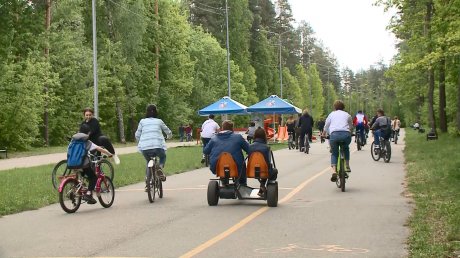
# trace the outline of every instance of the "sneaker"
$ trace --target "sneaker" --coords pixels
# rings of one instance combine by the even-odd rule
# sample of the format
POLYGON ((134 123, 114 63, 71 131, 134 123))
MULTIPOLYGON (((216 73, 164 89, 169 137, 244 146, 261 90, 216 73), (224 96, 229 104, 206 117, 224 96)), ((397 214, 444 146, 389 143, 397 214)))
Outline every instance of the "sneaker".
POLYGON ((160 178, 161 181, 166 181, 166 177, 161 168, 157 170, 157 174, 160 178))
POLYGON ((205 159, 204 156, 201 160, 201 163, 204 164, 205 163, 205 159))
POLYGON ((88 203, 89 204, 94 204, 98 202, 92 197, 94 196, 87 194, 86 194, 84 195, 83 195, 82 199, 88 203))
POLYGON ((345 168, 345 172, 350 173, 351 173, 351 170, 349 166, 348 167, 346 166, 345 168))
POLYGON ((116 165, 117 163, 117 165, 120 164, 120 160, 118 156, 117 156, 115 153, 112 157, 116 165))
POLYGON ((337 173, 333 173, 330 180, 332 181, 330 182, 336 182, 337 180, 337 173))
POLYGON ((144 189, 144 192, 148 192, 148 186, 146 185, 144 189))
POLYGON ((263 197, 266 191, 266 187, 265 186, 261 186, 259 192, 258 191, 258 196, 263 197))

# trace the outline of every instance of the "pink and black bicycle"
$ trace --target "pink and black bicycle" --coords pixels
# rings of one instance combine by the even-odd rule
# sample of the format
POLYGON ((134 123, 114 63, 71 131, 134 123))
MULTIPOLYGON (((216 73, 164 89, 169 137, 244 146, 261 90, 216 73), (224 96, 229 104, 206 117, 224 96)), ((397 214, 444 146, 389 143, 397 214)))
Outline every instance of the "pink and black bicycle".
MULTIPOLYGON (((73 213, 78 210, 83 200, 85 202, 82 198, 87 191, 87 178, 82 175, 82 169, 77 170, 71 170, 74 172, 61 178, 62 179, 58 189, 59 195, 59 202, 63 210, 68 213, 73 213)), ((114 185, 110 177, 104 175, 101 165, 102 161, 104 161, 106 157, 105 155, 96 155, 88 152, 88 156, 91 162, 97 177, 96 185, 94 192, 95 192, 100 204, 105 208, 111 207, 114 201, 115 193, 114 185)))

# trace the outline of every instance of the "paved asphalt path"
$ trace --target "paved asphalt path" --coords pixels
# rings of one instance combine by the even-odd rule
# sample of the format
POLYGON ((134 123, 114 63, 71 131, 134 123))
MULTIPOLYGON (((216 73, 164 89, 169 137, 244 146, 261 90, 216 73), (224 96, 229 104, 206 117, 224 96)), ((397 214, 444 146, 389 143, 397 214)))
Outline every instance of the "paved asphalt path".
MULTIPOLYGON (((412 208, 404 194, 405 171, 402 151, 404 147, 404 131, 402 131, 400 142, 392 147, 393 154, 390 163, 376 162, 371 159, 369 143, 362 151, 357 151, 353 143, 351 162, 352 173, 347 183, 347 190, 344 194, 330 181, 329 152, 326 144, 313 143, 310 155, 286 149, 275 152, 276 163, 279 170, 279 206, 269 209, 264 201, 219 200, 219 206, 211 207, 206 204, 206 189, 211 175, 207 167, 168 177, 164 185, 164 198, 149 203, 142 183, 116 189, 115 204, 106 210, 98 204, 93 205, 83 204, 75 214, 66 214, 57 203, 38 210, 0 217, 0 257, 227 257, 407 257, 407 252, 405 243, 409 232, 405 225, 412 208)), ((248 182, 254 186, 258 184, 253 180, 248 182)))

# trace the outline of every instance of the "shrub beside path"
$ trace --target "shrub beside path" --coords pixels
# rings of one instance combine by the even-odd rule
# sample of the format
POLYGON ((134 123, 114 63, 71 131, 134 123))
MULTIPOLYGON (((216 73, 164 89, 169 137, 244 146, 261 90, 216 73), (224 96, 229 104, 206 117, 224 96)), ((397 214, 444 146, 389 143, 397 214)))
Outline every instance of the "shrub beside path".
MULTIPOLYGON (((52 154, 48 154, 32 156, 16 158, 2 159, 0 161, 0 170, 7 170, 17 168, 21 168, 38 166, 50 164, 55 164, 61 160, 66 159, 66 153, 56 153, 52 154)), ((134 153, 138 152, 137 146, 131 146, 129 147, 116 148, 116 153, 119 155, 134 153)), ((190 142, 167 142, 166 144, 168 148, 183 146, 195 146, 197 141, 192 141, 190 142)), ((122 157, 120 162, 123 162, 122 157)))

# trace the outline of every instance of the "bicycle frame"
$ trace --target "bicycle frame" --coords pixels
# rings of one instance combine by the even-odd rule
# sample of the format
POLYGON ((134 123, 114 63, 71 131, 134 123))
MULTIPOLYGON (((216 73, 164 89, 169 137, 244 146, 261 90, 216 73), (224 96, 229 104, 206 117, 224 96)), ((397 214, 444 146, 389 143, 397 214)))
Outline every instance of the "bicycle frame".
MULTIPOLYGON (((98 156, 88 152, 88 156, 93 166, 94 164, 94 168, 96 175, 97 179, 95 189, 95 193, 99 193, 101 188, 101 184, 105 178, 105 174, 103 172, 100 168, 99 163, 101 159, 105 156, 98 156)), ((81 189, 83 186, 83 182, 81 172, 82 174, 82 169, 74 169, 71 171, 75 171, 77 172, 72 174, 72 173, 68 176, 66 176, 64 180, 62 180, 58 188, 59 192, 62 192, 63 187, 66 183, 67 181, 76 179, 79 183, 79 187, 78 192, 82 192, 81 189)))

